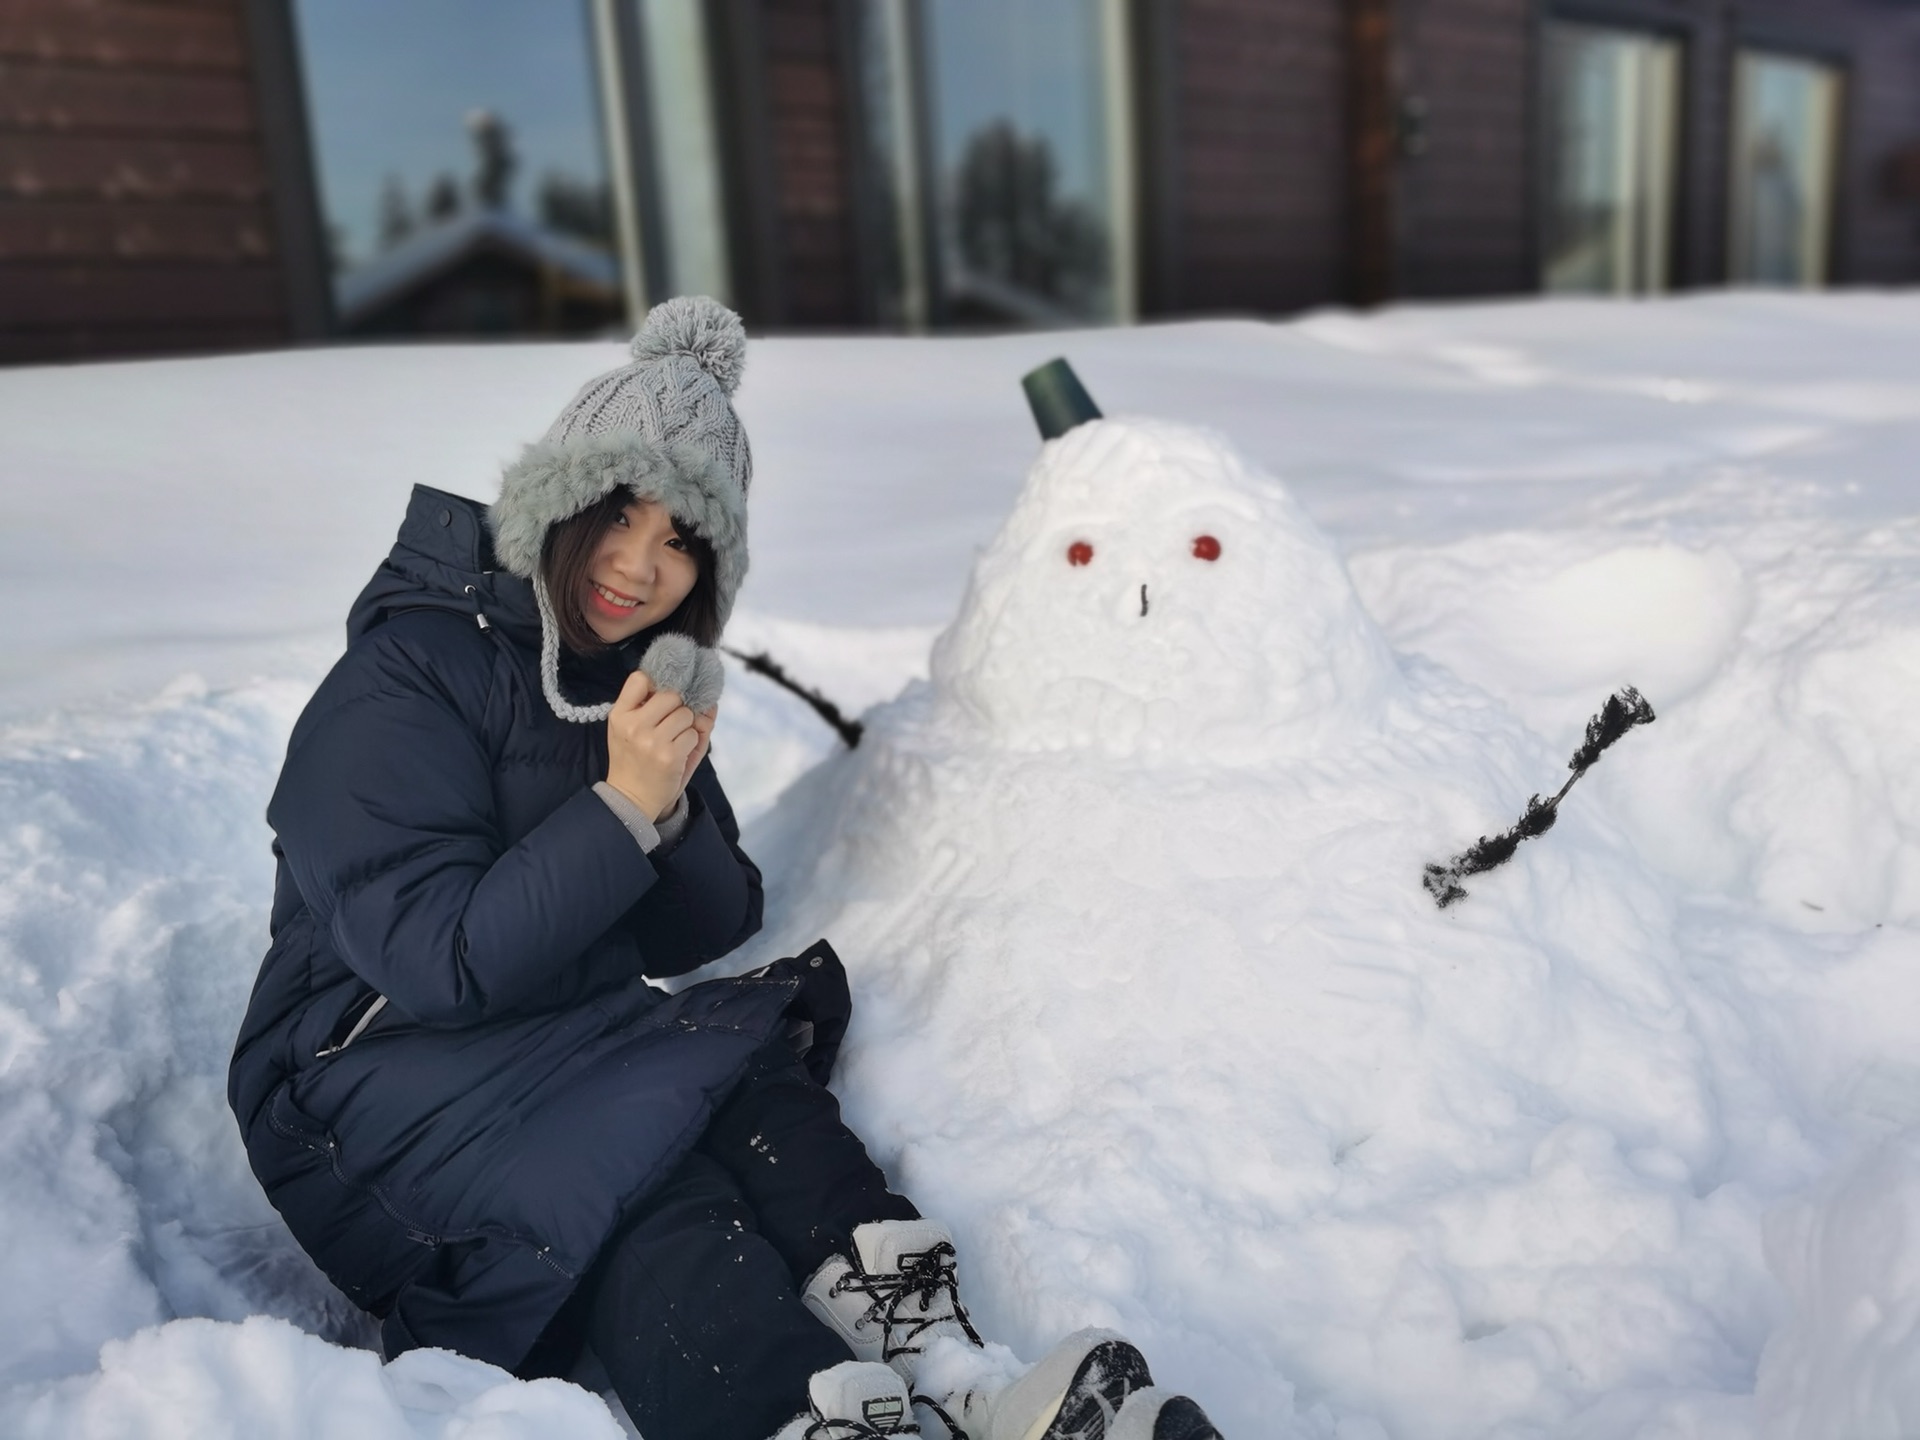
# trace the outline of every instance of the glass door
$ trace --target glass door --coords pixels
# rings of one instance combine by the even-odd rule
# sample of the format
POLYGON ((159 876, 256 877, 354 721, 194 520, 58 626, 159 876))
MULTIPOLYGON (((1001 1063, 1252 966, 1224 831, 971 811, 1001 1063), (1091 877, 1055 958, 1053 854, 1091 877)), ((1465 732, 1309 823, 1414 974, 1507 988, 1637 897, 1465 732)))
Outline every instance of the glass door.
POLYGON ((1547 31, 1547 148, 1549 173, 1543 284, 1553 292, 1627 294, 1666 289, 1671 243, 1680 89, 1679 44, 1658 35, 1556 22, 1547 31))
POLYGON ((1733 283, 1810 287, 1825 283, 1828 273, 1842 79, 1834 67, 1807 60, 1749 51, 1736 58, 1731 197, 1729 277, 1733 283))

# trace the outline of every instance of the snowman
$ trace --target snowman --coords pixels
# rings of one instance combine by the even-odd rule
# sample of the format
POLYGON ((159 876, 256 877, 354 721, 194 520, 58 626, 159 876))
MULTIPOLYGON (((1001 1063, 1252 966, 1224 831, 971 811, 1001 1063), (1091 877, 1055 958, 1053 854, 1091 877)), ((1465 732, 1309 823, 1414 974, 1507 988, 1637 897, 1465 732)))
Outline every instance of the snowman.
POLYGON ((1562 760, 1499 704, 1431 663, 1394 653, 1360 602, 1337 550, 1283 486, 1219 435, 1168 420, 1102 417, 1064 366, 1029 384, 1045 444, 1010 515, 978 560, 959 613, 934 646, 929 678, 869 715, 864 743, 798 781, 749 839, 770 862, 769 952, 828 935, 849 966, 859 1010, 836 1083, 852 1122, 900 1185, 956 1223, 976 1319, 1021 1350, 1089 1323, 1125 1331, 1230 1434, 1463 1436, 1554 1425, 1621 1385, 1705 1383, 1731 1363, 1720 1276, 1760 1265, 1754 1247, 1701 1222, 1703 1184, 1727 1146, 1664 891, 1592 802, 1455 909, 1439 912, 1418 883, 1423 862, 1500 823, 1562 760))

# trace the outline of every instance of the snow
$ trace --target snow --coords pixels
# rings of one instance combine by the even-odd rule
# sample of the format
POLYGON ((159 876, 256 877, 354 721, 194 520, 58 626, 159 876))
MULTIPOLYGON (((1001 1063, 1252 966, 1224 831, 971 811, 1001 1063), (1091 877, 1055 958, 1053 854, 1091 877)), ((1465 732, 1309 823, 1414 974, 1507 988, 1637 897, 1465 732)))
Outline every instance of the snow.
MULTIPOLYGON (((1030 1358, 1067 1328, 1115 1325, 1236 1437, 1898 1437, 1920 1422, 1920 670, 1920 296, 1859 294, 1462 306, 983 340, 757 340, 739 402, 755 444, 754 565, 729 642, 766 651, 868 723, 851 754, 799 701, 735 669, 715 752, 770 881, 769 929, 740 966, 829 935, 854 974, 858 1011, 838 1088, 894 1180, 957 1230, 977 1320, 1030 1358), (1660 719, 1626 737, 1569 796, 1559 824, 1441 913, 1418 875, 1557 785, 1587 718, 1620 682, 1640 685, 1660 719), (1064 352, 1113 420, 1040 450, 1016 380, 1064 352)), ((367 1329, 294 1248, 249 1177, 223 1097, 225 1056, 263 944, 271 872, 262 812, 286 734, 416 481, 487 497, 499 469, 617 345, 365 348, 0 374, 0 1137, 0 1434, 73 1436, 625 1434, 597 1397, 435 1353, 377 1366, 367 1329)))

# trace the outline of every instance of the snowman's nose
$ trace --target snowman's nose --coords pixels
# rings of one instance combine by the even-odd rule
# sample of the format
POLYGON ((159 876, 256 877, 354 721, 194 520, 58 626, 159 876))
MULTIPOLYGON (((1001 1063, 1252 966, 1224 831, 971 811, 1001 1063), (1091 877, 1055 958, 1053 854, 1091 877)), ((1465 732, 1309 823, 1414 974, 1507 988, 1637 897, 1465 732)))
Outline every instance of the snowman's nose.
POLYGON ((1145 617, 1148 613, 1149 606, 1147 590, 1147 585, 1143 583, 1140 588, 1140 616, 1145 617))

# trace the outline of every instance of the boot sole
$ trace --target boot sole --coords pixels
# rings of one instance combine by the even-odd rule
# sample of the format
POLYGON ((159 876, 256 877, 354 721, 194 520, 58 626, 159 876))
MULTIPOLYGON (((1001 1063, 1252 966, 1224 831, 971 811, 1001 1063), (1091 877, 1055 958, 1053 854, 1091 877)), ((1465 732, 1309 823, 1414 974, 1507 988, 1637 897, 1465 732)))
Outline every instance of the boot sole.
POLYGON ((1129 1395, 1153 1383, 1144 1355, 1126 1340, 1112 1339, 1097 1343, 1080 1361, 1056 1411, 1032 1427, 1025 1440, 1103 1440, 1119 1409, 1129 1395))
POLYGON ((1224 1440, 1197 1403, 1185 1396, 1175 1396, 1164 1404, 1156 1417, 1153 1440, 1224 1440))

